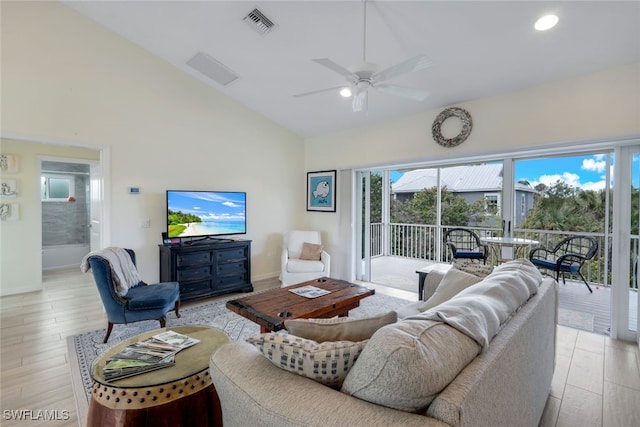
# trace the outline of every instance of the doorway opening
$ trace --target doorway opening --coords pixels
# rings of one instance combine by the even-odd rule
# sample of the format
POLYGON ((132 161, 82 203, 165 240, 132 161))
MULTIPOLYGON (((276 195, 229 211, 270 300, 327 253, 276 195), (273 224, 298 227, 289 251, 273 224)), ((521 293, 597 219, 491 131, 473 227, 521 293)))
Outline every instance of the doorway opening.
POLYGON ((93 217, 100 214, 100 207, 91 202, 94 200, 92 180, 99 168, 99 162, 90 160, 70 159, 48 157, 40 159, 40 188, 42 235, 42 271, 78 267, 83 257, 92 250, 98 248, 92 248, 93 217))

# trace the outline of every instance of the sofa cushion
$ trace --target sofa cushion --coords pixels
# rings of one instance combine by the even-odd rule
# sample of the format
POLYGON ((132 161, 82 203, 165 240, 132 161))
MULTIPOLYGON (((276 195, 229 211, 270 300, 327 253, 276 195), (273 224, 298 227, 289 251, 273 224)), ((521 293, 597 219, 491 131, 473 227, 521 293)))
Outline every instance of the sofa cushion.
POLYGON ((378 329, 388 324, 396 322, 398 317, 395 311, 390 312, 376 316, 361 318, 337 317, 329 319, 293 319, 285 321, 285 326, 290 334, 315 341, 319 343, 330 341, 339 341, 343 340, 356 342, 369 339, 378 329))
POLYGON ((430 403, 480 351, 480 346, 471 339, 448 325, 433 321, 404 320, 379 329, 371 338, 353 367, 346 376, 341 391, 361 399, 380 405, 411 412, 423 412, 430 403))
POLYGON ((531 296, 536 293, 543 277, 534 265, 528 260, 522 259, 505 263, 495 268, 493 272, 481 282, 462 291, 453 298, 423 313, 409 317, 407 319, 443 321, 473 339, 485 349, 491 340, 519 307, 528 301, 531 296))
POLYGON ((319 261, 321 258, 321 253, 323 249, 323 246, 319 244, 315 244, 307 242, 304 242, 302 248, 300 256, 300 260, 319 261))
POLYGON ((275 365, 290 372, 306 377, 335 388, 339 388, 347 374, 364 348, 366 341, 355 342, 347 341, 327 342, 319 344, 315 341, 306 339, 289 334, 275 333, 267 333, 248 338, 246 341, 252 344, 268 359, 275 365))
POLYGON ((425 301, 420 301, 408 304, 398 310, 398 317, 402 319, 425 311, 448 300, 466 288, 481 281, 481 278, 472 274, 453 268, 446 272, 434 293, 430 298, 425 301))

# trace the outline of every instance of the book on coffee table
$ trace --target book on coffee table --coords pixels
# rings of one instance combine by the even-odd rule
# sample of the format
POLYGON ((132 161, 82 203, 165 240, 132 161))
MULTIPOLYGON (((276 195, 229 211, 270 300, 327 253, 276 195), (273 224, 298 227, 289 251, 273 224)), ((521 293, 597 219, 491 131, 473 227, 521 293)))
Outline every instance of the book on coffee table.
POLYGON ((289 291, 298 295, 308 298, 314 298, 329 294, 331 292, 327 290, 319 288, 314 286, 309 285, 297 288, 289 289, 289 291))

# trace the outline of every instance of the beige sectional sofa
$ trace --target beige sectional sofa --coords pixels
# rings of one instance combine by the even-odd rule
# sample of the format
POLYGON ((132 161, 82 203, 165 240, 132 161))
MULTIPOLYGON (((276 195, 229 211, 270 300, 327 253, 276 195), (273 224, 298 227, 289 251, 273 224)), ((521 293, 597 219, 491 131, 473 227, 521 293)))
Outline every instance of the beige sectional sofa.
POLYGON ((340 388, 332 388, 306 377, 285 371, 269 360, 253 345, 246 342, 233 342, 221 347, 211 357, 210 372, 221 403, 225 426, 465 426, 538 426, 549 393, 555 364, 555 340, 557 317, 557 283, 551 278, 543 279, 527 260, 508 262, 478 283, 468 287, 449 299, 441 297, 444 301, 423 313, 409 310, 406 318, 378 329, 368 340, 340 388), (515 310, 504 310, 507 305, 515 306, 515 310), (436 384, 444 381, 443 390, 436 384), (487 299, 489 308, 482 306, 487 299))

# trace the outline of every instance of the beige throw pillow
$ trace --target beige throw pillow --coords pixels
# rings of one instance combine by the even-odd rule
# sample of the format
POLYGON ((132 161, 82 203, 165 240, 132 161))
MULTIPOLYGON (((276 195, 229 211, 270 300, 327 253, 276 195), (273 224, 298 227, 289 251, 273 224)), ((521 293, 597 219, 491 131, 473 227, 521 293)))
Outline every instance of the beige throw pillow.
POLYGON ((341 391, 361 399, 380 405, 410 412, 422 413, 432 401, 480 351, 480 346, 470 338, 450 326, 440 322, 419 320, 403 320, 380 329, 371 337, 354 366, 349 372, 343 384, 341 391))
POLYGON ((480 282, 482 278, 467 272, 451 268, 444 276, 433 295, 425 303, 424 310, 422 311, 429 309, 449 300, 463 290, 480 282))
POLYGON ((274 333, 267 333, 245 339, 252 344, 275 365, 285 370, 314 380, 331 387, 339 388, 347 374, 362 351, 367 341, 355 342, 348 341, 328 342, 318 344, 317 342, 288 334, 274 333))
POLYGON ((323 249, 323 246, 319 244, 315 244, 304 242, 303 245, 300 257, 301 260, 310 260, 317 261, 321 259, 321 253, 323 249))
POLYGON ((452 268, 446 272, 432 296, 425 301, 420 301, 412 303, 398 309, 398 317, 401 319, 424 312, 440 304, 449 300, 463 290, 483 280, 482 278, 463 271, 452 268))
POLYGON ((355 342, 369 339, 379 328, 397 321, 397 314, 394 310, 388 313, 376 316, 364 318, 357 318, 339 317, 328 319, 293 319, 285 321, 285 326, 290 334, 315 341, 319 343, 325 342, 346 340, 355 342))

